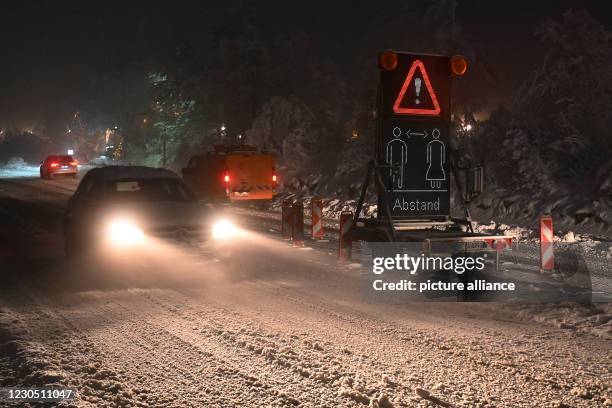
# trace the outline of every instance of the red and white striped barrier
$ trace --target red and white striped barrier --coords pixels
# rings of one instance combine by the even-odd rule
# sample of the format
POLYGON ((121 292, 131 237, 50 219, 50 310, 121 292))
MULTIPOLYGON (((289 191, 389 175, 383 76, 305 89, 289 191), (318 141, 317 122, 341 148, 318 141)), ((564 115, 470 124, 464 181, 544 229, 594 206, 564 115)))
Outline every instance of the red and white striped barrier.
POLYGON ((540 271, 554 271, 554 253, 553 244, 554 240, 552 216, 549 214, 545 214, 540 217, 540 271))
POLYGON ((351 229, 353 222, 353 213, 350 211, 343 211, 340 215, 340 223, 339 246, 339 259, 345 261, 351 260, 352 255, 352 240, 349 233, 351 229))
POLYGON ((313 239, 322 239, 324 235, 323 224, 323 200, 320 198, 313 198, 311 201, 311 233, 313 239))

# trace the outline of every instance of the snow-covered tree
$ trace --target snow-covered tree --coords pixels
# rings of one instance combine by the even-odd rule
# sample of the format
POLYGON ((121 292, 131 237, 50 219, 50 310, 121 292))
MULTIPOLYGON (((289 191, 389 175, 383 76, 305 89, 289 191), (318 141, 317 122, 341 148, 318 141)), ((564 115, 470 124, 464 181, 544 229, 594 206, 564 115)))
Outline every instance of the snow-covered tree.
POLYGON ((579 209, 586 213, 596 213, 596 207, 612 206, 610 187, 612 175, 612 138, 610 134, 612 127, 612 64, 612 50, 610 35, 598 21, 584 11, 569 11, 559 20, 548 20, 536 30, 536 35, 545 45, 546 53, 540 67, 533 72, 516 92, 508 109, 503 107, 494 112, 488 121, 479 125, 475 133, 464 145, 469 145, 474 156, 484 159, 488 184, 522 196, 525 203, 533 202, 550 203, 540 207, 568 214, 579 209), (558 208, 560 202, 571 206, 564 210, 558 208))

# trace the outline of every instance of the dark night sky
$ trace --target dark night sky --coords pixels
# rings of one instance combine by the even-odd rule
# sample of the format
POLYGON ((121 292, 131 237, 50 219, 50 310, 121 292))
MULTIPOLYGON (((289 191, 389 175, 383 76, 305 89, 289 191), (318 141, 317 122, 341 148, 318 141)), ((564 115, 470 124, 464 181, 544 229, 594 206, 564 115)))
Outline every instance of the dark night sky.
MULTIPOLYGON (((0 48, 2 52, 0 67, 0 125, 31 126, 42 121, 65 116, 78 108, 78 102, 87 88, 98 77, 122 69, 128 61, 143 72, 156 60, 172 52, 174 45, 186 37, 207 34, 207 28, 220 22, 228 8, 241 10, 241 3, 233 1, 220 6, 210 6, 197 1, 177 1, 156 5, 152 2, 130 2, 21 1, 1 3, 0 8, 0 48)), ((533 39, 534 28, 547 17, 558 17, 566 9, 587 9, 609 29, 612 24, 612 8, 603 1, 558 1, 546 0, 512 1, 458 0, 457 18, 465 34, 484 51, 485 59, 501 82, 505 93, 520 82, 542 59, 538 57, 542 51, 533 39)), ((329 38, 322 53, 332 52, 366 24, 372 7, 379 7, 377 2, 357 3, 353 2, 311 1, 299 5, 293 2, 266 2, 250 2, 251 7, 264 7, 271 11, 263 13, 269 27, 280 29, 287 26, 298 26, 313 36, 325 36, 329 38), (277 25, 280 17, 285 21, 277 25)), ((428 1, 414 2, 426 6, 428 1)))

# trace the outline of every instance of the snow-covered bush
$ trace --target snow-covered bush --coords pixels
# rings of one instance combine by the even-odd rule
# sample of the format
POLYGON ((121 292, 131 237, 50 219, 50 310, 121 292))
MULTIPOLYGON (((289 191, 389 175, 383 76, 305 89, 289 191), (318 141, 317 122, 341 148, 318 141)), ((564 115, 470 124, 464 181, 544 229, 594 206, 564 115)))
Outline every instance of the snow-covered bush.
POLYGON ((299 179, 314 172, 320 174, 326 172, 326 166, 321 166, 321 162, 330 164, 328 159, 331 155, 334 160, 336 152, 331 152, 326 147, 329 142, 329 135, 311 109, 299 99, 274 97, 263 106, 262 112, 255 120, 251 128, 247 133, 247 142, 256 146, 262 150, 276 153, 277 161, 286 182, 292 183, 294 179, 299 179))
POLYGON ((587 13, 569 11, 558 21, 546 21, 536 32, 537 37, 547 45, 547 51, 541 66, 533 72, 516 92, 509 108, 498 108, 486 122, 479 125, 474 135, 462 138, 461 145, 468 148, 472 156, 483 160, 487 177, 487 190, 498 188, 515 196, 520 196, 523 203, 534 202, 541 211, 551 211, 579 222, 586 216, 603 225, 612 221, 609 217, 612 200, 609 181, 612 176, 612 109, 612 47, 609 34, 604 27, 587 13))
POLYGON ((48 154, 53 153, 54 149, 49 138, 41 135, 30 132, 23 132, 12 129, 5 131, 0 142, 0 162, 7 162, 12 158, 17 157, 21 158, 27 163, 38 163, 48 154))
POLYGON ((612 138, 610 134, 612 123, 612 67, 612 47, 609 34, 601 24, 587 13, 570 11, 565 14, 561 21, 546 21, 535 33, 549 47, 544 62, 517 91, 514 104, 517 114, 534 133, 533 141, 539 150, 541 155, 560 179, 578 181, 593 175, 598 166, 608 159, 612 150, 612 138))
POLYGON ((10 169, 18 169, 26 167, 28 167, 28 165, 24 160, 23 158, 19 157, 12 157, 12 158, 8 160, 8 161, 4 167, 10 169))
POLYGON ((298 134, 303 135, 307 132, 312 130, 314 119, 314 115, 310 109, 302 102, 296 98, 288 98, 274 97, 263 105, 261 114, 255 119, 251 128, 247 133, 249 143, 253 144, 263 150, 275 152, 283 159, 283 142, 290 134, 295 133, 294 138, 300 138, 298 134))
POLYGON ((364 138, 361 138, 347 141, 342 148, 338 157, 338 161, 335 175, 338 176, 350 174, 356 171, 360 171, 365 175, 366 166, 373 157, 373 153, 374 149, 372 140, 364 138))

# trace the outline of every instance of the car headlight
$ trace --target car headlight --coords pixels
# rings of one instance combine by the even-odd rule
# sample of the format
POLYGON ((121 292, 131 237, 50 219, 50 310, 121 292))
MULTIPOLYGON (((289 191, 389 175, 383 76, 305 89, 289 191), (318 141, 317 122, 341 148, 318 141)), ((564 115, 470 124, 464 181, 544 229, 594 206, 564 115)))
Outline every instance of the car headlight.
POLYGON ((216 222, 213 226, 212 231, 212 237, 216 240, 225 240, 230 239, 236 235, 237 229, 231 221, 227 220, 221 220, 216 222))
POLYGON ((144 240, 144 232, 131 221, 122 219, 120 220, 115 220, 110 223, 108 227, 108 238, 111 243, 117 246, 127 246, 139 244, 144 240))

